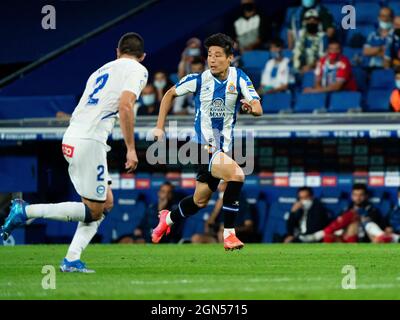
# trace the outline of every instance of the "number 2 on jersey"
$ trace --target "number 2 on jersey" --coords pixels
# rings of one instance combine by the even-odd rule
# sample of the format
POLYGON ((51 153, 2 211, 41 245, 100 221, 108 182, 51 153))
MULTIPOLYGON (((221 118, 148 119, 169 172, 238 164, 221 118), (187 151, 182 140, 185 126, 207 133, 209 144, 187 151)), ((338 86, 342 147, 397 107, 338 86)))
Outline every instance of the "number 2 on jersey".
POLYGON ((97 105, 99 98, 96 98, 95 96, 105 85, 109 77, 109 75, 107 72, 106 74, 99 76, 96 80, 96 86, 94 90, 89 96, 88 102, 86 102, 90 105, 97 105))

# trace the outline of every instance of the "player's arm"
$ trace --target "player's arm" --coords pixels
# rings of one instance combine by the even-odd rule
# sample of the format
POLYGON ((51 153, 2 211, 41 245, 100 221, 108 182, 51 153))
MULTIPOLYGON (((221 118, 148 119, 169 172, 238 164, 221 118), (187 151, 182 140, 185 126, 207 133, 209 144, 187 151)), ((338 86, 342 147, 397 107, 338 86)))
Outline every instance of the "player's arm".
POLYGON ((133 107, 136 101, 137 97, 133 92, 127 91, 123 91, 120 98, 119 107, 120 125, 121 129, 124 139, 127 150, 127 160, 125 164, 125 168, 130 172, 136 169, 138 163, 138 159, 136 153, 134 135, 134 116, 133 107))
POLYGON ((168 90, 163 97, 161 102, 156 128, 160 130, 164 131, 166 119, 168 114, 169 113, 172 106, 172 103, 174 99, 177 95, 176 90, 174 85, 173 87, 168 90))
POLYGON ((242 103, 242 110, 254 116, 261 116, 263 113, 262 107, 260 102, 260 98, 255 89, 254 90, 254 86, 248 76, 242 72, 240 76, 239 84, 241 89, 242 95, 245 98, 239 101, 242 103))
POLYGON ((254 99, 249 102, 248 102, 244 99, 241 100, 242 106, 242 108, 245 112, 250 114, 254 116, 261 116, 263 113, 262 107, 259 99, 254 99))

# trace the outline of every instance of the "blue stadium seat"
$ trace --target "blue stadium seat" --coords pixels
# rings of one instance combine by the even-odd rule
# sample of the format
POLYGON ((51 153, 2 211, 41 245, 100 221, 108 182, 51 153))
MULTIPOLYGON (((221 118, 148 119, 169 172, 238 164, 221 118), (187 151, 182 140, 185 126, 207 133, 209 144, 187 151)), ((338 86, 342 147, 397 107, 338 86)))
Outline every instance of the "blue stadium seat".
MULTIPOLYGON (((370 24, 364 25, 358 25, 357 23, 357 25, 356 29, 349 29, 344 31, 344 32, 346 36, 346 45, 350 45, 352 41, 354 36, 358 34, 364 37, 364 44, 367 39, 370 33, 376 30, 375 26, 370 24)), ((370 21, 375 21, 376 17, 372 20, 370 21)), ((358 17, 358 10, 357 12, 357 19, 358 17)), ((357 22, 358 23, 358 19, 357 22)))
POLYGON ((326 106, 327 93, 306 93, 304 94, 300 94, 297 96, 297 100, 294 108, 295 112, 309 113, 313 112, 317 110, 324 109, 326 106))
POLYGON ((357 17, 356 16, 357 25, 360 24, 366 24, 377 21, 377 16, 379 12, 380 8, 378 1, 374 2, 365 2, 357 1, 356 6, 355 4, 356 9, 356 13, 357 17))
POLYGON ((257 227, 257 231, 261 234, 265 227, 265 225, 268 215, 268 206, 265 200, 258 200, 256 206, 257 212, 257 216, 258 220, 257 223, 258 223, 257 227))
POLYGON ((395 88, 395 74, 393 70, 391 69, 382 69, 378 70, 374 70, 371 74, 369 89, 383 89, 390 90, 395 88))
POLYGON ((289 49, 284 49, 283 52, 283 56, 291 60, 293 57, 293 51, 289 49))
POLYGON ((350 110, 348 109, 356 109, 361 108, 361 94, 360 92, 348 91, 343 91, 341 92, 336 92, 331 94, 330 97, 330 101, 328 111, 331 112, 346 112, 350 110))
POLYGON ((301 80, 301 88, 303 89, 309 87, 314 87, 315 79, 315 75, 313 71, 309 71, 305 73, 304 73, 301 80))
POLYGON ((243 66, 245 70, 252 69, 257 69, 261 71, 265 66, 266 62, 269 60, 270 56, 269 51, 263 50, 255 50, 251 51, 248 51, 244 53, 241 57, 243 64, 243 66))
POLYGON ((277 113, 283 110, 287 110, 291 108, 291 103, 292 97, 290 92, 283 92, 281 93, 267 94, 262 97, 262 103, 263 111, 266 113, 277 113))
POLYGON ((389 99, 390 101, 391 90, 373 89, 374 90, 369 90, 367 94, 366 101, 365 109, 366 111, 377 112, 389 112, 390 110, 390 106, 389 99))
POLYGON ((283 238, 287 232, 287 228, 286 224, 290 211, 293 204, 296 200, 296 198, 288 199, 281 198, 277 201, 272 203, 269 210, 267 219, 262 237, 262 242, 270 243, 283 240, 283 238))
POLYGON ((324 5, 332 15, 336 24, 339 25, 340 25, 343 16, 344 16, 341 12, 343 5, 342 3, 338 3, 338 1, 336 1, 334 2, 328 3, 324 4, 324 5))
POLYGON ((284 43, 284 46, 287 47, 288 47, 288 39, 287 34, 288 28, 284 26, 285 27, 282 27, 279 33, 280 38, 281 38, 284 43))
POLYGON ((333 219, 334 218, 340 215, 343 211, 347 209, 349 205, 349 203, 346 199, 338 197, 334 197, 322 196, 320 199, 321 202, 332 215, 333 219))
POLYGON ((285 25, 288 25, 290 23, 291 19, 291 18, 293 14, 298 8, 299 7, 288 7, 286 8, 285 21, 285 25))
POLYGON ((361 64, 363 62, 362 49, 363 48, 354 48, 346 46, 344 47, 343 48, 343 55, 347 57, 350 61, 353 67, 361 64))
POLYGON ((171 82, 175 84, 179 81, 178 75, 177 73, 173 73, 169 75, 169 78, 171 82))
POLYGON ((394 11, 394 15, 396 16, 400 15, 400 2, 398 1, 389 1, 388 3, 388 7, 389 7, 394 11))
POLYGON ((364 92, 366 91, 368 87, 367 82, 367 72, 362 68, 358 66, 357 67, 353 67, 352 70, 354 76, 357 84, 357 89, 362 92, 364 92))

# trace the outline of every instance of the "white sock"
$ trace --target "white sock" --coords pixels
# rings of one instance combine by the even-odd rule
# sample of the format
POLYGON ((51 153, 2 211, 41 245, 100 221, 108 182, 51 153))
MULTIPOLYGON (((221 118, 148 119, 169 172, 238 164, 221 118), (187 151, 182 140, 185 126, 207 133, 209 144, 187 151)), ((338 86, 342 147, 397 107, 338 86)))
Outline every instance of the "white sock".
POLYGON ((233 228, 224 228, 224 230, 223 235, 225 240, 229 235, 233 233, 235 236, 235 229, 233 228))
POLYGON ((166 217, 166 223, 170 226, 174 223, 171 219, 171 213, 170 211, 166 217))
POLYGON ((323 230, 319 230, 321 231, 318 231, 314 233, 315 239, 315 241, 319 241, 323 239, 325 235, 325 232, 323 230))
POLYGON ((400 236, 400 235, 396 234, 393 233, 392 236, 392 242, 396 243, 399 242, 400 236))
POLYGON ((71 262, 72 261, 79 260, 83 251, 88 245, 97 232, 99 226, 104 219, 104 215, 100 220, 89 223, 79 222, 75 233, 72 241, 67 252, 66 259, 71 262))
POLYGON ((380 236, 384 234, 384 231, 374 222, 368 222, 365 226, 365 230, 369 236, 375 237, 380 236))
POLYGON ((70 222, 71 221, 85 221, 85 205, 81 202, 62 202, 64 203, 50 204, 38 204, 30 205, 26 206, 26 213, 28 218, 42 218, 60 221, 70 222))

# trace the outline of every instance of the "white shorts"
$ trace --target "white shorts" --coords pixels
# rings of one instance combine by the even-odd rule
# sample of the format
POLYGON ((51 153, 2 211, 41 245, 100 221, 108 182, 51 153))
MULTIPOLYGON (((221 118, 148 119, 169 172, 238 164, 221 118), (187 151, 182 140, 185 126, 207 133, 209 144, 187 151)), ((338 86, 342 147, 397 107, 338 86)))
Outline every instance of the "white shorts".
POLYGON ((80 196, 89 200, 100 201, 105 201, 107 194, 107 188, 110 181, 111 181, 108 173, 107 158, 107 152, 109 151, 109 147, 95 140, 64 137, 62 144, 62 152, 69 165, 68 169, 70 178, 77 192, 80 196))

